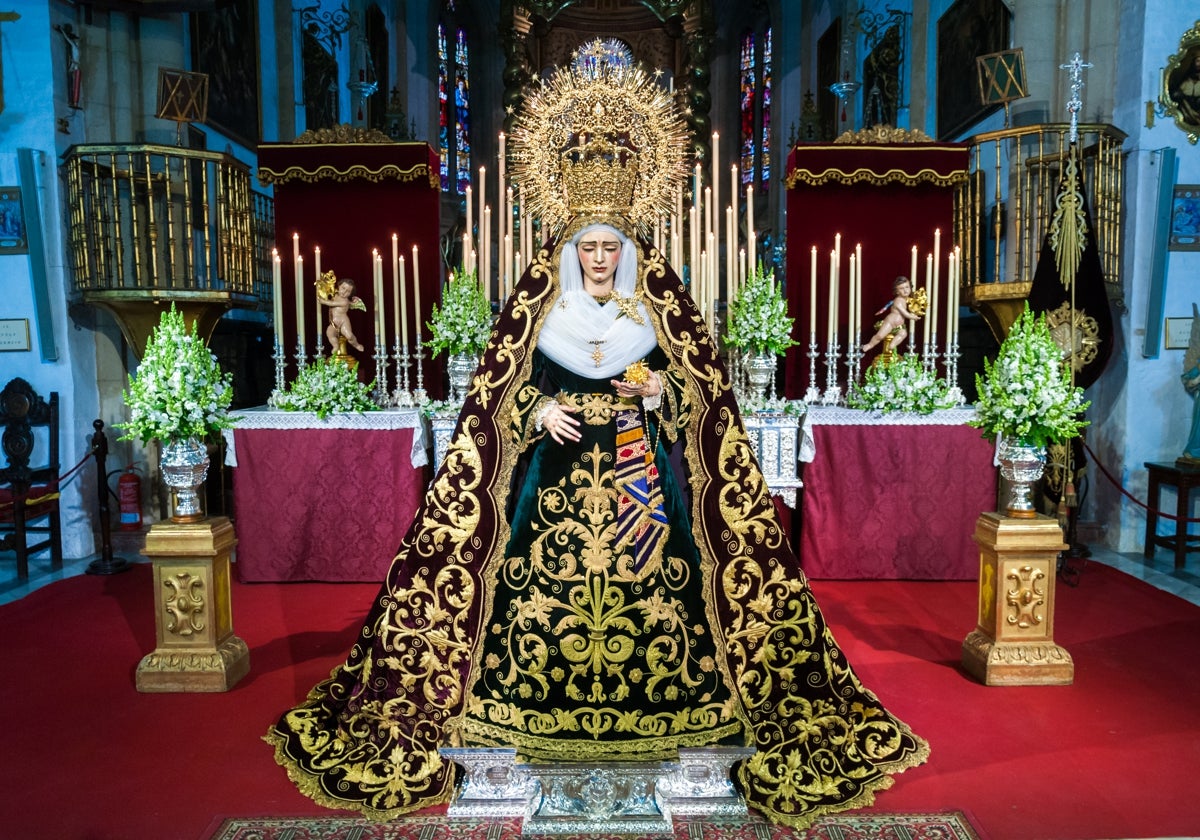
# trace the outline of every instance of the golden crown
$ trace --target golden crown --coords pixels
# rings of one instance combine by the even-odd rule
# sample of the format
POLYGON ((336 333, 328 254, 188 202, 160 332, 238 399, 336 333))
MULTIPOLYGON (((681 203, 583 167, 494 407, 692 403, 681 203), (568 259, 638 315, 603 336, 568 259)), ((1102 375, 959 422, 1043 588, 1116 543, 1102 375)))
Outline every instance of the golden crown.
POLYGON ((531 92, 515 118, 511 144, 513 180, 520 186, 528 212, 542 220, 544 230, 558 234, 569 219, 579 216, 626 216, 642 234, 650 234, 659 216, 673 211, 676 193, 688 174, 686 125, 673 97, 655 79, 639 69, 600 61, 588 63, 573 62, 531 92))
POLYGON ((569 212, 573 215, 605 213, 615 208, 632 208, 637 183, 639 167, 637 152, 602 138, 590 138, 581 134, 579 143, 561 156, 561 172, 564 196, 569 212))

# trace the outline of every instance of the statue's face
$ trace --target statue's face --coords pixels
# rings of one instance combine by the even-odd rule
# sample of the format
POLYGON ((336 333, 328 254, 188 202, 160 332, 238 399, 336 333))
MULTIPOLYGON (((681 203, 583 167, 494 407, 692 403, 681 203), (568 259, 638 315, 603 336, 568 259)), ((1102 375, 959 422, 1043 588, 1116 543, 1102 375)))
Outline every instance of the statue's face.
POLYGON ((911 282, 906 281, 897 285, 896 291, 897 295, 904 297, 910 296, 912 291, 911 282))
POLYGON ((611 233, 604 231, 598 231, 585 234, 578 242, 577 246, 582 272, 586 282, 596 285, 605 285, 613 278, 622 247, 619 239, 611 233))

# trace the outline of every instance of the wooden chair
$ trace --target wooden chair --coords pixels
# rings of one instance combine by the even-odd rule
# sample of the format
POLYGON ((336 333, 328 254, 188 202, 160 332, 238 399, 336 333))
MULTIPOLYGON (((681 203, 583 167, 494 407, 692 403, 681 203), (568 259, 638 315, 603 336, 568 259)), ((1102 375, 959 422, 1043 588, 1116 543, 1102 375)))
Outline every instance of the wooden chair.
POLYGON ((49 549, 53 568, 62 569, 61 527, 58 485, 60 472, 58 392, 52 392, 47 400, 37 395, 27 381, 14 377, 0 393, 0 428, 2 432, 2 446, 7 464, 0 472, 0 550, 15 550, 19 580, 28 578, 28 556, 49 549), (36 459, 41 465, 32 468, 37 427, 44 427, 48 436, 45 455, 36 459), (45 534, 46 538, 39 541, 31 536, 45 534))

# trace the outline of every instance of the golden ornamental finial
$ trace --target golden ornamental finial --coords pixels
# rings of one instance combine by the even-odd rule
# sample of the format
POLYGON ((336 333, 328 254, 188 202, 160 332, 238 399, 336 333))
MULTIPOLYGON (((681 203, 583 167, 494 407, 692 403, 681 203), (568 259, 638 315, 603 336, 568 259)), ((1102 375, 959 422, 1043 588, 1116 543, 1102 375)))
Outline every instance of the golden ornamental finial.
POLYGON ((626 216, 643 234, 650 234, 659 215, 671 212, 678 187, 688 178, 686 125, 673 97, 646 72, 606 58, 607 51, 594 42, 581 48, 571 66, 560 68, 552 78, 533 91, 519 109, 511 137, 513 179, 523 187, 529 210, 550 233, 558 234, 570 218, 581 216, 626 216), (590 60, 578 61, 581 54, 590 60))

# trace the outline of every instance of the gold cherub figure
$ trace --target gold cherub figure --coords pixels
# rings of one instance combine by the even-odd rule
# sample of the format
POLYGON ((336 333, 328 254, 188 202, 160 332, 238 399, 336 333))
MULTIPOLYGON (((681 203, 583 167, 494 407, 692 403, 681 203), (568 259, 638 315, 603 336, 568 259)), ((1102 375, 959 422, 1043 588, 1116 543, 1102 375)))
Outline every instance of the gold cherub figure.
POLYGON ((350 323, 349 313, 350 309, 366 311, 365 303, 354 294, 355 284, 351 278, 338 279, 333 271, 326 271, 314 282, 318 295, 318 303, 329 308, 330 322, 326 329, 326 336, 334 353, 339 356, 345 356, 347 343, 360 352, 365 348, 356 338, 350 323))

